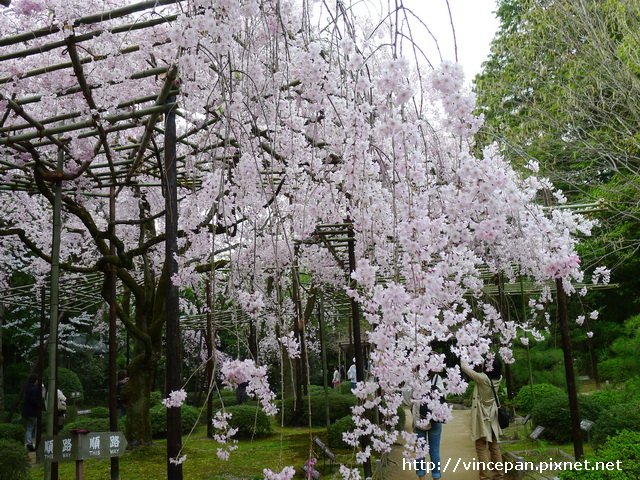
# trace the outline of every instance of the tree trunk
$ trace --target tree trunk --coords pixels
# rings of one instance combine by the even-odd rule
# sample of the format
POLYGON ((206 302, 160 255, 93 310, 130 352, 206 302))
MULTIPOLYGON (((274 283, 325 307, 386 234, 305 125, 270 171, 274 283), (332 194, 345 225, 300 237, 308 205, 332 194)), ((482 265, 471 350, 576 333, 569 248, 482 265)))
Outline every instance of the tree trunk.
POLYGON ((2 304, 0 304, 0 414, 4 413, 4 377, 3 366, 4 358, 3 360, 2 341, 3 324, 4 316, 4 309, 2 304))
POLYGON ((142 445, 146 445, 150 444, 152 439, 150 417, 149 413, 150 405, 150 397, 152 381, 156 371, 157 363, 154 359, 145 359, 145 356, 142 354, 135 357, 129 366, 129 379, 124 390, 127 402, 126 413, 126 436, 131 447, 135 448, 142 445))

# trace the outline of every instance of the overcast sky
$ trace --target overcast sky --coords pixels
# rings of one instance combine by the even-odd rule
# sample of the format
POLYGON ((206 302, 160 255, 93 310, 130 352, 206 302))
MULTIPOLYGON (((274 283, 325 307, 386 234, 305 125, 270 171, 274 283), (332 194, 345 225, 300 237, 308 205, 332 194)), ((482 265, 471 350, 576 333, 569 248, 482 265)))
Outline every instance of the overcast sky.
MULTIPOLYGON (((468 84, 479 71, 480 73, 481 64, 489 54, 491 41, 499 25, 494 13, 496 9, 496 0, 449 0, 457 41, 459 62, 463 65, 468 84)), ((445 0, 403 0, 403 4, 416 13, 438 39, 439 46, 443 57, 448 60, 455 60, 455 52, 452 32, 445 0)), ((426 45, 430 50, 430 57, 434 57, 432 61, 438 60, 436 50, 426 45)), ((424 43, 433 43, 427 36, 424 43)))

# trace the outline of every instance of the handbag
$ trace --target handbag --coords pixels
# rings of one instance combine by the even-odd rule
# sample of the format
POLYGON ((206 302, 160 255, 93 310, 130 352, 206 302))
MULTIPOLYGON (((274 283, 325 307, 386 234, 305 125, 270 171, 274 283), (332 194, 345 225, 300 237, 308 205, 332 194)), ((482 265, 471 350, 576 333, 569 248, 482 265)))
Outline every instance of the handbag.
POLYGON ((488 376, 489 382, 497 407, 498 405, 498 410, 497 414, 498 418, 498 423, 501 429, 504 429, 508 427, 510 422, 510 416, 508 410, 500 405, 496 392, 491 379, 488 376))

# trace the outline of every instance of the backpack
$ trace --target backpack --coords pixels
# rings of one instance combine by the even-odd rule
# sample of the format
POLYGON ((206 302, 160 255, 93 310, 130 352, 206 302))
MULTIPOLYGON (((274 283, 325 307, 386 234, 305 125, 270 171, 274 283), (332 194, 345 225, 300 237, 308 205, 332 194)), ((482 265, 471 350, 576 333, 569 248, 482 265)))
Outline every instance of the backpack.
MULTIPOLYGON (((427 403, 422 403, 419 408, 420 419, 422 420, 426 419, 428 415, 430 415, 431 411, 427 403)), ((434 376, 431 382, 431 390, 433 391, 437 390, 436 379, 438 377, 434 376)), ((443 394, 440 398, 440 403, 442 404, 446 403, 443 394)), ((443 423, 445 422, 438 421, 431 419, 431 422, 436 423, 443 423)))

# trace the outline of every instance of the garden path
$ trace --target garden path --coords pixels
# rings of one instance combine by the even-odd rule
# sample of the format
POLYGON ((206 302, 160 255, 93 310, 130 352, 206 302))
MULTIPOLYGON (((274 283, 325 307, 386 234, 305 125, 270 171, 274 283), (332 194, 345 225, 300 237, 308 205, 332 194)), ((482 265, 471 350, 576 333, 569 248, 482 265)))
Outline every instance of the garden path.
MULTIPOLYGON (((441 441, 441 461, 444 466, 449 461, 448 470, 442 472, 442 480, 477 480, 479 472, 471 471, 465 471, 462 467, 462 462, 470 462, 476 458, 475 448, 470 436, 470 410, 457 410, 453 411, 453 418, 443 426, 441 441), (460 458, 457 471, 452 471, 460 458)), ((389 457, 389 463, 383 475, 385 479, 398 480, 417 480, 415 470, 409 469, 403 470, 403 446, 395 445, 389 457)), ((411 431, 411 412, 406 411, 405 430, 411 431)), ((432 478, 428 474, 427 479, 432 478)))

